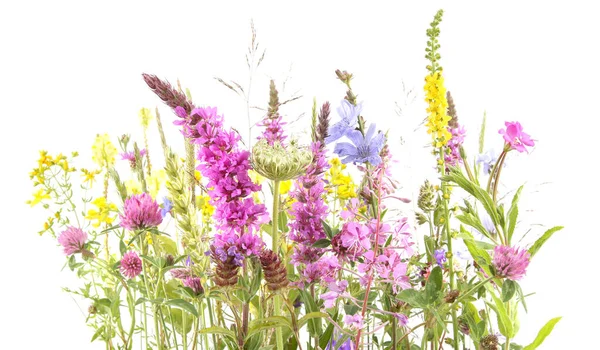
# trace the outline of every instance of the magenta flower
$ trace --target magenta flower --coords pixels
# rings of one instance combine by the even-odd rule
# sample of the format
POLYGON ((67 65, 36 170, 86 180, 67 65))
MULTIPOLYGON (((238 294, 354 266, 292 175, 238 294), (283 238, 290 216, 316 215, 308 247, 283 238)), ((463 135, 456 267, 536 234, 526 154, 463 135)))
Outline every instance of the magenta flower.
POLYGON ((132 279, 139 275, 142 271, 142 262, 137 253, 133 251, 129 251, 123 255, 123 257, 120 263, 121 267, 120 267, 122 274, 130 279, 132 279))
POLYGON ((87 238, 87 233, 76 227, 69 226, 66 230, 61 233, 58 238, 58 242, 62 245, 64 249, 64 253, 68 256, 78 253, 83 252, 84 248, 87 238))
MULTIPOLYGON (((122 160, 127 160, 130 162, 130 166, 133 168, 134 168, 136 163, 135 152, 131 151, 133 152, 125 152, 120 154, 122 160)), ((140 157, 143 157, 147 154, 146 149, 142 149, 138 152, 140 152, 140 157)))
POLYGON ((200 295, 204 293, 204 290, 201 283, 201 279, 198 277, 195 277, 189 276, 183 280, 184 287, 185 286, 191 288, 196 295, 200 295))
POLYGON ((123 215, 120 214, 121 226, 131 231, 141 229, 149 228, 158 226, 162 221, 161 210, 157 202, 147 193, 143 193, 139 195, 134 195, 125 200, 123 212, 124 211, 123 215))
POLYGON ((343 321, 349 328, 358 330, 363 328, 363 318, 360 314, 357 314, 353 315, 345 315, 343 321))
POLYGON ((529 252, 515 247, 501 246, 494 247, 493 264, 496 272, 496 276, 503 278, 507 278, 515 281, 521 279, 525 274, 530 261, 530 256, 529 252))
POLYGON ((526 151, 525 145, 530 147, 534 146, 534 141, 530 137, 530 136, 522 131, 522 125, 518 122, 505 122, 506 130, 502 129, 499 130, 499 133, 502 134, 506 143, 510 145, 511 148, 516 150, 522 152, 526 151))

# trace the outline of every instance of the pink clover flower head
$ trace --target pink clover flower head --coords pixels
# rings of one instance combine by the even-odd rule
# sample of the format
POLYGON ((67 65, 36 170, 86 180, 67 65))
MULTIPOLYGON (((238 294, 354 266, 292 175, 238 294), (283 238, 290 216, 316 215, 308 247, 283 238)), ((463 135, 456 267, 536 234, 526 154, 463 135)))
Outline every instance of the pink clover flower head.
POLYGON ((78 253, 83 252, 84 248, 87 238, 87 233, 78 228, 70 226, 58 236, 58 240, 59 244, 63 247, 64 254, 68 256, 78 253))
POLYGON ((183 280, 183 286, 191 288, 196 295, 200 295, 204 293, 204 290, 201 283, 201 279, 198 277, 195 277, 189 276, 183 280))
POLYGON ((147 193, 143 193, 138 195, 133 195, 125 200, 123 214, 119 216, 121 221, 120 225, 125 228, 132 231, 146 228, 157 227, 162 222, 161 209, 156 201, 147 193))
POLYGON ((141 260, 135 251, 130 251, 125 253, 122 258, 120 263, 121 267, 120 268, 123 275, 130 279, 132 279, 139 275, 142 271, 142 262, 141 260))
POLYGON ((526 268, 528 267, 530 260, 530 253, 526 250, 515 247, 503 246, 501 245, 494 248, 493 261, 493 265, 496 272, 496 276, 509 279, 514 281, 519 280, 526 274, 526 268))
POLYGON ((527 133, 523 133, 521 124, 518 122, 505 122, 506 130, 502 129, 499 130, 499 133, 503 135, 503 137, 507 144, 509 144, 511 148, 516 150, 522 153, 527 150, 525 146, 534 147, 534 142, 527 133))
POLYGON ((345 315, 343 321, 345 325, 352 329, 357 330, 363 328, 363 318, 360 314, 356 314, 354 315, 345 315))

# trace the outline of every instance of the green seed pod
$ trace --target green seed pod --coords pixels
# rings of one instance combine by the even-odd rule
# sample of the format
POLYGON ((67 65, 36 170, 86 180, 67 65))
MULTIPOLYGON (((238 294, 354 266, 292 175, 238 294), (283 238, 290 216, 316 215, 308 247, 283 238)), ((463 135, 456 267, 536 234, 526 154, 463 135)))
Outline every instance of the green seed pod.
POLYGON ((255 145, 252 150, 252 157, 251 159, 254 170, 263 176, 271 180, 282 181, 293 179, 304 173, 306 169, 313 159, 312 153, 309 149, 299 146, 293 141, 285 147, 280 142, 275 141, 273 145, 269 145, 266 139, 261 139, 255 145))

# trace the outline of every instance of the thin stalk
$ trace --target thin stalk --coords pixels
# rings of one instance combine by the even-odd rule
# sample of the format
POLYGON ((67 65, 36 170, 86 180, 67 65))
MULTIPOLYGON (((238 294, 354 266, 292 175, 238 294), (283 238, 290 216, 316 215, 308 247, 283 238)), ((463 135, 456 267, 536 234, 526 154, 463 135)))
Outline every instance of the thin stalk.
POLYGON ((496 175, 493 186, 493 202, 496 203, 497 191, 500 176, 501 172, 507 153, 505 150, 502 154, 500 159, 498 163, 498 168, 496 172, 496 175))
MULTIPOLYGON (((206 327, 204 311, 204 307, 203 307, 202 303, 198 303, 198 307, 200 308, 200 318, 202 322, 202 328, 205 329, 206 327)), ((209 349, 208 335, 205 333, 204 332, 203 337, 204 343, 207 350, 209 349)))
MULTIPOLYGON (((279 246, 278 227, 279 205, 279 188, 280 182, 277 180, 273 180, 273 207, 272 230, 272 249, 275 254, 279 255, 279 246)), ((281 296, 278 294, 274 296, 274 305, 273 316, 279 316, 282 308, 281 296)), ((276 338, 277 350, 283 350, 283 335, 281 327, 277 327, 276 330, 276 338)))
MULTIPOLYGON (((249 320, 249 303, 245 302, 244 302, 242 306, 242 331, 241 329, 244 339, 248 332, 249 320)), ((243 272, 244 276, 248 276, 247 265, 245 259, 243 262, 243 272)))
MULTIPOLYGON (((209 317, 210 326, 213 327, 215 324, 213 318, 211 302, 209 298, 206 298, 207 306, 209 317)), ((215 347, 215 349, 217 345, 217 341, 216 336, 213 332, 212 336, 213 340, 213 344, 215 347)), ((259 310, 261 310, 260 307, 259 310)))
MULTIPOLYGON (((319 340, 319 336, 315 331, 314 340, 314 349, 316 349, 319 347, 319 343, 320 339, 319 340)), ((310 289, 311 296, 314 301, 315 295, 315 285, 313 284, 311 284, 310 289)), ((316 322, 321 322, 320 319, 316 322)), ((293 311, 292 314, 293 316, 293 311)))
POLYGON ((456 305, 476 291, 482 286, 486 283, 493 279, 494 278, 493 276, 487 278, 476 285, 465 293, 460 295, 450 306, 450 308, 454 308, 455 306, 456 305))
POLYGON ((396 342, 397 325, 397 321, 395 316, 391 316, 392 322, 391 335, 392 345, 391 350, 395 350, 397 349, 396 346, 397 340, 396 342))
MULTIPOLYGON (((193 337, 192 350, 196 350, 197 345, 198 341, 198 331, 200 320, 197 318, 195 318, 194 322, 193 337)), ((208 346, 207 349, 208 350, 208 346)))
MULTIPOLYGON (((511 337, 507 336, 505 341, 504 348, 506 350, 510 350, 510 338, 511 337)), ((510 301, 509 301, 505 303, 506 312, 510 320, 510 301)))
POLYGON ((188 349, 188 342, 186 330, 187 324, 187 319, 186 314, 182 309, 182 331, 183 345, 183 349, 186 350, 188 349))
POLYGON ((185 143, 186 161, 186 178, 189 189, 191 196, 191 202, 192 208, 196 209, 195 190, 195 162, 194 145, 186 138, 184 138, 185 143))
MULTIPOLYGON (((442 181, 442 191, 444 215, 444 228, 446 235, 449 257, 449 272, 450 286, 451 290, 456 290, 456 285, 453 262, 454 258, 452 248, 452 236, 450 230, 450 216, 448 206, 449 198, 449 194, 447 190, 447 185, 446 181, 442 181)), ((457 313, 454 307, 451 309, 451 313, 453 328, 453 343, 454 349, 459 349, 459 333, 457 313)), ((444 173, 445 169, 444 148, 442 146, 439 151, 441 162, 442 160, 441 172, 444 173)))

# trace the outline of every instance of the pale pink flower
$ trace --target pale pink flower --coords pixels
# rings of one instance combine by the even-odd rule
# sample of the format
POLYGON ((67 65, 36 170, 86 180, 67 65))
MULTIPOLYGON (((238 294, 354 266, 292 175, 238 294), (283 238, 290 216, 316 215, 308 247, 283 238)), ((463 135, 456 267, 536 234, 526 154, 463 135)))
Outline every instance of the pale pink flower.
POLYGON ((139 275, 142 271, 142 262, 137 253, 133 251, 129 251, 123 255, 123 257, 120 263, 120 268, 123 275, 131 279, 132 279, 139 275))
POLYGON ((68 256, 78 253, 83 252, 84 248, 87 238, 87 233, 78 228, 70 226, 66 230, 61 233, 58 238, 58 242, 63 246, 64 253, 68 256))

